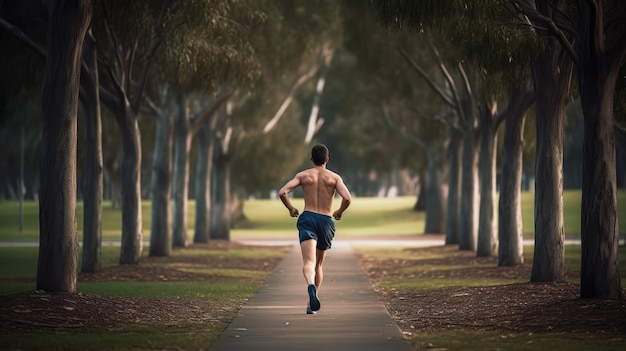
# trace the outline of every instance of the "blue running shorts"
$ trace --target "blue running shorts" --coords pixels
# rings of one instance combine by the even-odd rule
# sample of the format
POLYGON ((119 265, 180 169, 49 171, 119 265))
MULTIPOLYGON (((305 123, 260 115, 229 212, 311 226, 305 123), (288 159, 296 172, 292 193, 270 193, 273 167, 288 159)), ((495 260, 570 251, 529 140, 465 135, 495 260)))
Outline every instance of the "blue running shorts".
POLYGON ((312 239, 317 241, 316 249, 323 250, 327 250, 331 248, 331 244, 335 231, 335 224, 330 216, 324 215, 309 211, 304 211, 299 217, 297 223, 297 227, 299 234, 300 243, 312 239))

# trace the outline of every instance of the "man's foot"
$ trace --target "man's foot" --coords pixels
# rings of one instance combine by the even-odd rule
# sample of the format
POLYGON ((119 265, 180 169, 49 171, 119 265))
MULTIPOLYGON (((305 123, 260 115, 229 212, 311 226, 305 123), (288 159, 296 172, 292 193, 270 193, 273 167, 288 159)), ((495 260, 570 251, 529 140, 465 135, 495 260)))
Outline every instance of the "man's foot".
POLYGON ((310 306, 307 306, 306 313, 309 314, 317 314, 317 311, 313 311, 310 306))
POLYGON ((316 290, 316 286, 313 284, 309 284, 308 287, 309 301, 309 305, 312 311, 317 311, 320 309, 321 305, 320 301, 317 296, 316 290))

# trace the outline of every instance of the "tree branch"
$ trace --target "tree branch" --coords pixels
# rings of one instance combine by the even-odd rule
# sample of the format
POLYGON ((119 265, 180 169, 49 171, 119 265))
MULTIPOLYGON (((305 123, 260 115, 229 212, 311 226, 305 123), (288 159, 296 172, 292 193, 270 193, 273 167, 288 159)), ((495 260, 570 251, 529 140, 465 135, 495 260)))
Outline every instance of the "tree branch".
POLYGON ((47 55, 47 53, 44 47, 40 45, 35 42, 18 27, 8 22, 1 18, 0 19, 0 27, 5 29, 11 32, 19 39, 30 47, 33 51, 41 56, 45 59, 47 55))
POLYGON ((421 147, 428 151, 429 147, 424 141, 417 137, 413 135, 408 133, 404 127, 399 126, 394 123, 393 122, 387 110, 386 106, 381 107, 383 111, 383 115, 387 123, 390 127, 399 131, 400 131, 405 138, 417 144, 421 147))
MULTIPOLYGON (((578 56, 571 42, 567 38, 563 30, 550 18, 541 13, 532 6, 527 1, 521 0, 510 0, 513 4, 517 5, 517 8, 536 25, 543 25, 545 30, 552 33, 575 63, 578 62, 578 56)), ((574 30, 562 24, 562 26, 569 31, 574 32, 574 30)))
POLYGON ((308 72, 307 72, 298 78, 291 87, 288 93, 283 102, 275 114, 269 122, 265 126, 262 133, 267 133, 272 130, 277 123, 280 119, 293 99, 295 93, 299 87, 316 74, 320 66, 319 64, 311 66, 308 72))
POLYGON ((407 61, 411 66, 427 83, 440 97, 448 106, 454 107, 455 105, 453 101, 449 98, 441 88, 434 83, 426 73, 412 58, 405 50, 399 48, 400 53, 404 56, 407 61))
POLYGON ((162 35, 157 30, 158 26, 163 26, 164 17, 169 10, 173 10, 178 6, 178 2, 170 1, 165 1, 157 18, 152 25, 149 45, 143 63, 141 74, 136 87, 131 105, 134 112, 138 113, 142 98, 143 98, 143 92, 145 88, 154 56, 162 41, 162 35))
POLYGON ((207 123, 214 114, 222 105, 226 101, 234 94, 234 90, 231 90, 218 98, 204 111, 196 118, 194 120, 193 125, 191 128, 191 134, 194 135, 207 123))

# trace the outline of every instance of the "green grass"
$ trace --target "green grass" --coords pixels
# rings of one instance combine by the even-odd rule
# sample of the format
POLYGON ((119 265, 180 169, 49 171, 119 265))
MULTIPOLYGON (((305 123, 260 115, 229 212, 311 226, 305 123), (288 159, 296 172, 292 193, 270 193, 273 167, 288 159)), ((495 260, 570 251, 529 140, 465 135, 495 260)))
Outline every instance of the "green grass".
MULTIPOLYGON (((425 221, 423 212, 416 212, 412 210, 415 201, 415 197, 401 197, 393 199, 379 198, 354 198, 353 202, 342 220, 336 222, 338 235, 346 237, 361 237, 402 236, 414 235, 423 233, 425 221)), ((256 199, 244 202, 244 213, 248 222, 243 228, 231 230, 231 239, 247 238, 293 238, 295 234, 295 219, 288 216, 287 211, 279 200, 256 199)), ((24 226, 22 232, 19 231, 19 209, 17 201, 0 201, 0 241, 38 241, 38 202, 28 201, 24 203, 24 226)), ((580 236, 581 190, 569 190, 564 192, 564 227, 567 235, 573 237, 580 236)), ((120 241, 121 223, 121 208, 114 209, 105 201, 102 212, 102 230, 103 240, 120 241)), ((534 231, 534 193, 524 192, 522 196, 522 210, 523 230, 527 238, 531 238, 534 231)), ((143 201, 143 240, 149 240, 150 232, 150 201, 143 201)), ((618 195, 618 222, 626 223, 626 205, 620 205, 626 203, 626 190, 619 190, 618 195)), ((194 201, 190 200, 187 225, 189 240, 193 237, 195 210, 194 201)), ((77 224, 79 239, 82 239, 82 202, 77 203, 77 224)), ((300 198, 295 198, 292 203, 302 211, 304 201, 300 198)), ((626 224, 622 224, 621 233, 626 233, 626 224)), ((336 199, 335 208, 340 203, 336 199)))
MULTIPOLYGON (((7 335, 0 332, 2 348, 29 350, 40 349, 43 344, 50 350, 81 350, 98 348, 97 345, 106 345, 106 349, 132 349, 147 348, 170 349, 204 349, 219 335, 225 326, 221 321, 183 326, 150 326, 132 325, 122 329, 87 333, 37 333, 37 338, 27 335, 7 335)), ((250 296, 258 290, 258 271, 189 267, 181 265, 175 268, 225 278, 216 282, 131 282, 79 283, 79 291, 108 296, 128 296, 150 298, 195 298, 226 302, 250 296)), ((475 349, 488 350, 504 349, 509 350, 560 349, 577 350, 613 350, 617 341, 594 339, 594 335, 511 334, 503 335, 491 332, 472 333, 454 330, 414 336, 414 342, 430 343, 449 350, 471 350, 474 344, 475 349)), ((425 213, 412 211, 415 199, 411 197, 401 197, 396 199, 355 198, 352 205, 341 221, 336 222, 338 236, 383 238, 387 236, 409 236, 423 233, 425 213)), ((295 238, 295 219, 289 216, 279 200, 249 200, 244 203, 247 226, 231 231, 231 238, 295 238)), ((33 247, 0 247, 0 296, 12 293, 35 290, 38 248, 33 247)), ((1 201, 0 206, 0 241, 38 241, 38 202, 31 201, 24 203, 24 229, 19 232, 18 203, 14 201, 1 201)), ((389 279, 381 283, 387 287, 412 290, 433 289, 449 286, 477 286, 515 283, 519 281, 508 279, 434 279, 413 278, 400 280, 389 279)), ((171 255, 245 258, 267 258, 282 254, 273 250, 259 249, 255 250, 175 250, 171 255)), ((580 191, 565 191, 564 196, 564 226, 568 236, 578 236, 580 229, 580 191)), ((121 221, 121 209, 113 209, 105 202, 103 209, 103 240, 120 241, 121 221)), ((522 193, 523 225, 528 238, 532 237, 534 202, 533 193, 522 193)), ((397 248, 356 248, 378 258, 417 259, 414 255, 397 248)), ((580 270, 580 246, 567 245, 565 263, 566 270, 580 270)), ((120 247, 103 245, 102 260, 104 267, 118 265, 120 247)), ((149 240, 150 216, 150 202, 143 202, 143 240, 149 240)), ((191 200, 188 216, 188 236, 192 239, 194 204, 191 200)), ((430 270, 463 270, 462 266, 431 266, 419 267, 430 270)), ((77 224, 80 240, 82 224, 82 203, 77 204, 77 224)), ((626 224, 626 206, 618 207, 618 219, 626 224)), ((532 262, 532 247, 525 247, 525 262, 532 262)), ((626 190, 618 192, 618 204, 626 203, 626 190)), ((293 199, 293 204, 302 210, 302 199, 293 199)), ((621 265, 621 277, 626 280, 626 265, 621 265)), ((621 247, 619 256, 626 257, 626 248, 621 247)), ((435 255, 418 259, 437 259, 435 255)))
MULTIPOLYGON (((574 237, 580 236, 581 218, 581 200, 582 194, 580 190, 566 190, 563 194, 563 204, 564 208, 563 212, 564 230, 566 235, 574 237)), ((526 238, 532 238, 534 231, 534 193, 528 192, 523 192, 521 198, 523 229, 526 238)), ((626 233, 626 190, 620 189, 617 194, 617 200, 618 206, 617 210, 618 216, 618 222, 622 224, 619 229, 621 234, 626 233)))
POLYGON ((148 349, 169 350, 205 350, 219 335, 218 331, 225 329, 225 324, 221 322, 208 322, 210 323, 169 326, 149 326, 135 325, 121 329, 87 333, 70 333, 66 332, 46 333, 37 333, 36 337, 25 335, 19 338, 14 335, 8 336, 4 339, 0 349, 23 350, 56 350, 71 351, 104 349, 109 350, 143 350, 148 349), (107 345, 103 348, 99 348, 98 345, 107 345))
MULTIPOLYGON (((78 290, 102 295, 146 297, 195 297, 224 298, 233 293, 248 295, 254 292, 258 286, 259 271, 243 269, 217 269, 209 267, 202 269, 190 269, 175 263, 169 265, 176 268, 202 274, 227 278, 222 282, 190 282, 188 286, 177 282, 158 283, 146 282, 79 283, 78 290)), ((25 291, 34 290, 37 270, 38 247, 0 247, 0 295, 25 291)), ((171 256, 175 257, 180 256, 189 257, 219 257, 227 259, 264 259, 282 257, 282 252, 268 248, 260 248, 255 250, 241 249, 219 250, 213 249, 173 250, 171 256)), ((119 253, 120 248, 115 246, 103 246, 102 251, 102 264, 104 268, 118 265, 119 253)), ((144 249, 143 258, 147 257, 148 250, 144 249)), ((81 262, 79 253, 79 267, 81 262)))
POLYGON ((198 298, 216 300, 223 300, 229 298, 239 299, 248 297, 258 291, 259 285, 254 281, 242 279, 235 281, 219 281, 215 282, 193 281, 159 282, 145 282, 117 281, 102 283, 79 283, 78 290, 82 292, 91 293, 106 296, 135 297, 148 298, 198 298))
MULTIPOLYGON (((0 331, 0 350, 64 350, 171 349, 194 350, 206 349, 222 332, 227 326, 229 320, 182 324, 180 325, 143 325, 134 323, 118 328, 85 332, 68 329, 34 333, 18 334, 8 333, 0 331)), ((211 276, 211 281, 129 281, 79 282, 77 291, 104 296, 171 299, 198 299, 209 301, 229 311, 234 317, 235 309, 239 302, 250 297, 257 292, 266 273, 259 270, 203 268, 190 268, 183 263, 169 263, 171 267, 211 276)), ((9 294, 35 290, 35 282, 38 247, 0 247, 0 299, 9 294)), ((255 260, 282 257, 284 251, 267 248, 262 248, 253 250, 232 248, 227 250, 194 248, 175 250, 171 253, 172 258, 207 257, 219 257, 227 259, 246 259, 255 260)), ((119 247, 105 245, 102 249, 102 267, 109 267, 118 265, 119 247)), ((144 262, 143 264, 161 265, 164 263, 144 262)))
MULTIPOLYGON (((424 224, 424 213, 411 210, 416 200, 412 197, 402 197, 391 199, 367 198, 354 198, 351 207, 346 211, 342 220, 335 222, 338 235, 351 237, 358 236, 405 235, 413 235, 423 232, 424 224)), ((279 200, 249 200, 244 203, 244 212, 247 219, 251 224, 251 228, 233 230, 233 237, 265 237, 294 238, 296 218, 289 217, 288 212, 279 200)), ((298 198, 291 201, 301 212, 303 208, 303 200, 298 198)), ((336 199, 333 208, 337 208, 340 200, 336 199)))
MULTIPOLYGON (((408 268, 403 268, 403 272, 410 273, 424 271, 448 271, 452 270, 463 271, 464 269, 481 267, 487 269, 495 267, 492 265, 474 265, 470 267, 462 265, 445 265, 419 262, 446 258, 445 253, 438 254, 421 252, 416 254, 402 246, 394 246, 381 248, 369 246, 354 246, 355 251, 364 258, 379 260, 410 260, 419 264, 408 268)), ((385 278, 378 283, 381 287, 392 289, 399 289, 416 291, 461 286, 473 287, 478 286, 489 286, 528 282, 530 277, 523 279, 506 279, 488 278, 478 279, 474 277, 462 278, 462 273, 459 278, 436 279, 419 277, 407 278, 385 278)), ((579 283, 580 275, 581 245, 565 245, 565 270, 573 273, 569 275, 569 281, 579 283)), ((524 246, 524 261, 532 264, 533 256, 533 246, 524 246)), ((626 265, 622 264, 620 268, 620 277, 622 281, 626 281, 626 265)), ((619 257, 626 257, 626 246, 619 246, 619 257)))

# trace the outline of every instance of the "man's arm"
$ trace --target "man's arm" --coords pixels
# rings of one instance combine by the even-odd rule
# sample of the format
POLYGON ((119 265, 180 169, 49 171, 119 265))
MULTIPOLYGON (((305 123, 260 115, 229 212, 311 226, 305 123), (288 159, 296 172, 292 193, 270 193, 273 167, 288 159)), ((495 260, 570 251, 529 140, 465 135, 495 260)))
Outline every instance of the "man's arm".
POLYGON ((300 179, 296 176, 295 178, 288 182, 279 190, 278 194, 282 202, 289 212, 291 217, 297 217, 299 213, 298 209, 292 206, 291 202, 290 202, 288 194, 300 185, 300 179))
POLYGON ((342 197, 342 201, 339 209, 333 213, 333 217, 337 220, 341 219, 344 211, 348 208, 351 203, 351 196, 349 191, 347 187, 340 176, 337 176, 338 178, 336 186, 336 190, 338 194, 342 197))

